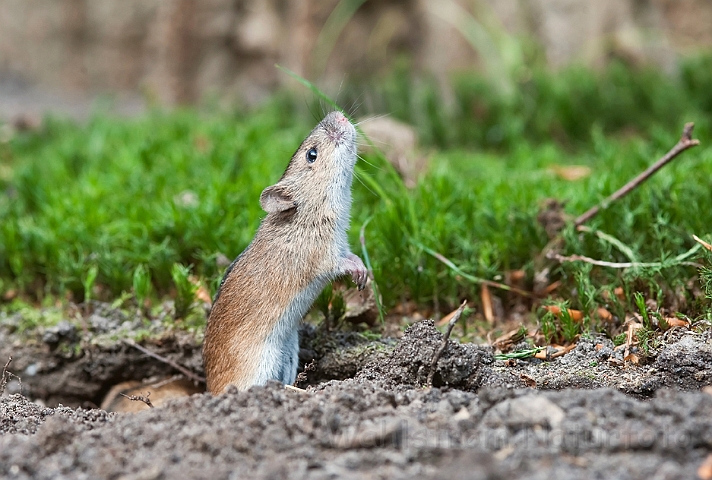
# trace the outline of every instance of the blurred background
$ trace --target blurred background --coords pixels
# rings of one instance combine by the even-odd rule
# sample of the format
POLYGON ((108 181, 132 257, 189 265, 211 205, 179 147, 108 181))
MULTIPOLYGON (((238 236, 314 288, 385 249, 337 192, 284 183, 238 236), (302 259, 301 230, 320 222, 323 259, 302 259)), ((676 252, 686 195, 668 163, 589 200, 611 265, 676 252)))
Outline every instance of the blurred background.
MULTIPOLYGON (((658 175, 652 184, 598 216, 592 224, 631 247, 619 252, 605 241, 568 232, 567 252, 603 259, 665 261, 697 247, 690 234, 704 235, 712 223, 710 179, 712 163, 712 0, 0 0, 0 290, 7 298, 45 299, 70 292, 75 302, 91 298, 109 300, 152 284, 158 297, 180 291, 190 274, 199 276, 213 295, 226 265, 249 243, 263 213, 255 200, 265 186, 277 180, 294 149, 328 106, 279 65, 310 81, 358 119, 374 116, 361 127, 383 149, 383 156, 363 148, 354 193, 352 245, 359 245, 359 228, 368 223, 375 277, 382 283, 386 308, 412 301, 446 312, 480 294, 477 282, 468 284, 425 251, 424 245, 456 261, 463 270, 490 280, 521 268, 530 286, 540 268, 535 258, 570 215, 579 215, 634 177, 677 142, 684 122, 693 122, 702 145, 689 160, 658 175)), ((640 291, 643 276, 651 297, 679 301, 678 288, 687 291, 690 305, 699 298, 689 265, 630 274, 637 284, 611 272, 600 273, 591 292, 623 286, 640 291)), ((553 272, 551 281, 591 278, 587 270, 565 264, 553 272)), ((578 308, 582 284, 560 296, 578 308)))
MULTIPOLYGON (((360 86, 362 95, 369 85, 406 70, 411 81, 425 78, 437 85, 439 99, 447 106, 455 101, 450 80, 456 74, 475 71, 494 79, 505 97, 532 74, 531 68, 561 69, 573 64, 602 69, 613 59, 634 67, 651 66, 668 75, 679 75, 680 58, 712 49, 712 2, 706 0, 378 0, 0 0, 0 118, 7 120, 23 115, 38 115, 48 109, 78 118, 86 117, 96 96, 113 99, 110 104, 118 113, 135 114, 152 105, 171 106, 210 101, 226 105, 256 106, 281 87, 298 88, 293 79, 274 67, 278 63, 311 80, 333 96, 353 83, 360 86)), ((366 95, 366 104, 378 110, 378 100, 366 95)))

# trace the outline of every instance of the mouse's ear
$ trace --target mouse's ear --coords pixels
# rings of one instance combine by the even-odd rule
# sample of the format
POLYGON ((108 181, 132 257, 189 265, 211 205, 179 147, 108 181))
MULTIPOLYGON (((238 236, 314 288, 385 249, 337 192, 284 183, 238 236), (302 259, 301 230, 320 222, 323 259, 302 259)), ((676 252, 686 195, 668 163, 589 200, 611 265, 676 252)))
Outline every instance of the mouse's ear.
POLYGON ((285 211, 296 207, 296 204, 290 195, 283 186, 277 184, 266 188, 262 193, 260 197, 260 203, 263 210, 268 213, 275 213, 285 211))

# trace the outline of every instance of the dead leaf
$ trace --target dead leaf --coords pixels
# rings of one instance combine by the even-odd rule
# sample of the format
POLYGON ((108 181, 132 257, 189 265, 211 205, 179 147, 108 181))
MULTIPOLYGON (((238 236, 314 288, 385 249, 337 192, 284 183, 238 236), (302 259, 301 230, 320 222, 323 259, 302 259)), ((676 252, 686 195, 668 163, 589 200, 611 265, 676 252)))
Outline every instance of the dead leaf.
POLYGON ((709 385, 702 388, 702 392, 707 394, 711 396, 712 396, 712 385, 709 385))
POLYGON ((614 289, 614 293, 620 301, 625 301, 626 297, 625 296, 624 289, 621 287, 617 287, 614 289))
POLYGON ((194 285, 198 287, 195 294, 195 299, 208 305, 208 306, 212 306, 212 299, 206 287, 202 284, 197 276, 190 275, 188 280, 194 285))
POLYGON ((508 272, 509 283, 513 283, 517 284, 521 282, 526 276, 526 274, 524 270, 513 270, 508 272))
POLYGON ((636 365, 639 363, 639 358, 636 354, 632 353, 624 357, 624 361, 626 362, 630 362, 636 365))
POLYGON ((345 308, 344 319, 354 324, 364 323, 372 327, 377 321, 379 314, 372 282, 370 278, 367 278, 367 283, 365 288, 360 291, 355 288, 349 288, 344 292, 343 297, 345 304, 345 308))
POLYGON ((562 356, 574 349, 577 345, 575 343, 565 347, 558 347, 561 348, 556 350, 558 351, 554 353, 549 357, 552 359, 562 356))
POLYGON ((548 295, 555 291, 557 289, 561 286, 562 282, 558 280, 545 287, 542 294, 548 295))
MULTIPOLYGON (((642 323, 631 321, 628 324, 626 335, 626 340, 624 354, 624 361, 631 355, 631 347, 637 344, 637 339, 636 334, 637 330, 643 327, 642 323)), ((633 363, 637 363, 637 356, 635 362, 633 363)))
POLYGON ((533 378, 527 375, 522 373, 519 378, 524 381, 527 386, 531 388, 536 388, 537 384, 536 380, 533 378))
POLYGON ((209 293, 205 287, 201 285, 196 292, 196 299, 210 306, 212 305, 212 299, 209 293))
POLYGON ((609 322, 613 321, 613 316, 607 309, 600 307, 597 310, 597 314, 600 319, 605 322, 609 322))
POLYGON ((570 181, 574 181, 582 179, 588 177, 591 173, 591 168, 586 166, 578 165, 569 165, 565 166, 559 165, 554 165, 549 167, 556 175, 565 180, 570 181))
POLYGON ((705 248, 710 251, 712 251, 712 245, 706 242, 695 235, 693 235, 693 239, 700 244, 705 248))
POLYGON ((483 308, 483 313, 487 322, 491 325, 494 325, 495 319, 493 314, 491 294, 487 285, 483 284, 481 288, 481 297, 483 308))
POLYGON ((670 327, 676 327, 689 328, 690 323, 686 320, 675 317, 665 317, 665 321, 669 326, 670 327))
MULTIPOLYGON (((571 309, 567 309, 568 315, 576 322, 580 322, 583 318, 583 312, 576 310, 571 309)), ((562 314, 562 311, 560 307, 555 305, 548 306, 544 306, 543 308, 560 318, 562 314)))
POLYGON ((458 312, 459 308, 458 308, 449 313, 439 320, 436 324, 438 326, 443 326, 447 324, 453 317, 458 312))
POLYGON ((549 354, 548 349, 545 349, 541 350, 534 355, 534 359, 535 358, 543 360, 548 360, 549 358, 549 354))
POLYGON ((496 339, 492 343, 493 346, 501 351, 507 351, 511 349, 514 345, 524 339, 526 332, 523 328, 517 328, 519 329, 512 330, 502 335, 496 339))

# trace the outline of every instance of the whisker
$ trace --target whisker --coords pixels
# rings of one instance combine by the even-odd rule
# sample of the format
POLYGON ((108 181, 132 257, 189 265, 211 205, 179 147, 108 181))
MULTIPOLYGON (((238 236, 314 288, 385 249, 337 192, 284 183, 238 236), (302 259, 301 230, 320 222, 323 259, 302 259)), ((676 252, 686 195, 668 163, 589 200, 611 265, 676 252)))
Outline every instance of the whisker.
MULTIPOLYGON (((374 139, 370 137, 368 137, 371 141, 372 143, 376 144, 380 144, 385 146, 389 146, 390 144, 384 140, 378 139, 374 139)), ((359 142, 358 145, 361 146, 369 146, 371 145, 367 142, 359 142)))
POLYGON ((364 94, 365 90, 362 90, 360 94, 355 98, 351 105, 349 109, 349 116, 354 117, 356 113, 361 106, 363 102, 359 102, 359 101, 364 94))
POLYGON ((359 182, 365 188, 372 194, 375 196, 378 196, 377 193, 372 190, 360 177, 360 173, 356 171, 355 172, 355 177, 359 182))
POLYGON ((342 77, 341 81, 338 88, 337 93, 335 97, 334 101, 338 106, 339 104, 339 102, 338 102, 340 94, 342 91, 343 85, 345 78, 345 74, 343 74, 342 77))
POLYGON ((357 155, 357 158, 363 162, 370 166, 376 170, 381 171, 381 172, 385 171, 383 168, 373 163, 368 161, 363 157, 361 155, 357 155))
POLYGON ((391 115, 386 113, 386 114, 375 115, 367 117, 362 118, 356 125, 359 126, 364 123, 382 118, 388 117, 391 115))

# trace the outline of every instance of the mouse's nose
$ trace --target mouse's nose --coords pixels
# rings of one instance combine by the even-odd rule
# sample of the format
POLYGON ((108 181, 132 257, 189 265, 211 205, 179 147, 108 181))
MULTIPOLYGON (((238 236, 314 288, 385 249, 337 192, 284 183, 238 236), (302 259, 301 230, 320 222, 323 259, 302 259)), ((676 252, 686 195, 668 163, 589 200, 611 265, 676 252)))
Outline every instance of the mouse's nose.
POLYGON ((336 121, 340 123, 347 123, 348 121, 346 117, 340 112, 336 112, 336 121))

